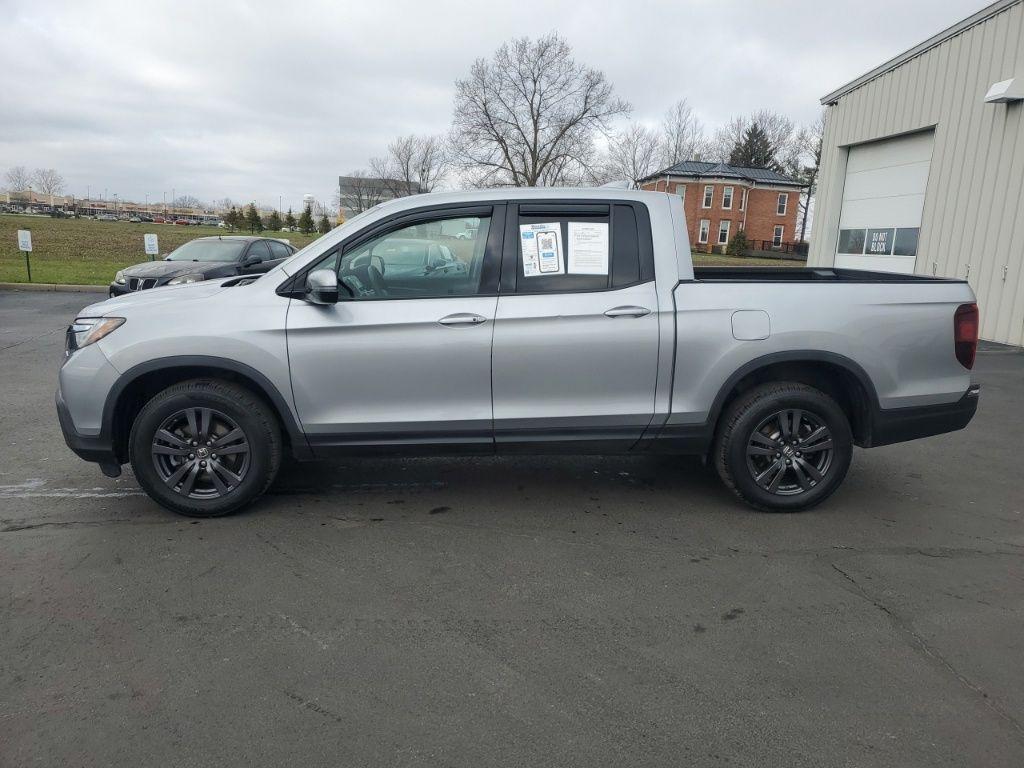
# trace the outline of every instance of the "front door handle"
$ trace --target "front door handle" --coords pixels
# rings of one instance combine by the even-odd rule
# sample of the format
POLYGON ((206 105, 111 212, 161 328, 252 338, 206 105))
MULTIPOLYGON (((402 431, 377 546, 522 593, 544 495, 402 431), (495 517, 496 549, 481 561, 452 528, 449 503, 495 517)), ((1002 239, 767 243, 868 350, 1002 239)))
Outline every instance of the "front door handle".
POLYGON ((644 307, 631 306, 619 306, 608 310, 604 313, 606 316, 614 318, 619 317, 631 317, 638 318, 650 314, 651 310, 644 307))
POLYGON ((456 313, 441 318, 437 321, 442 325, 447 326, 475 326, 486 322, 486 318, 477 314, 471 313, 456 313))

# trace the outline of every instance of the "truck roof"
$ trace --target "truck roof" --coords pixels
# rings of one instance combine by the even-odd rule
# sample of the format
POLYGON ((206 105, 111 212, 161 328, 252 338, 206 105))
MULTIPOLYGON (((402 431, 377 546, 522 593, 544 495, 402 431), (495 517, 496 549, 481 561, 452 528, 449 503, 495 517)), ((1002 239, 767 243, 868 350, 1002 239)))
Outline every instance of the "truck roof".
POLYGON ((664 198, 667 193, 641 190, 630 190, 618 188, 600 187, 577 188, 567 187, 507 187, 488 189, 475 189, 447 192, 437 192, 401 197, 379 204, 370 210, 377 211, 386 211, 390 213, 426 205, 442 205, 448 203, 468 203, 486 201, 521 200, 630 200, 641 201, 664 198))

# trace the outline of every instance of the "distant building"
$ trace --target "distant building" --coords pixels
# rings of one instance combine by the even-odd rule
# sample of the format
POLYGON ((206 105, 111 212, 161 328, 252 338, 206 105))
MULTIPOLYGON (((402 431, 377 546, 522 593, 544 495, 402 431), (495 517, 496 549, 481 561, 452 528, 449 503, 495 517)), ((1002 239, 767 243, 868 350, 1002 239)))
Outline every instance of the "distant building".
POLYGON ((800 197, 804 184, 770 169, 737 167, 723 163, 683 161, 640 181, 640 189, 669 192, 680 196, 685 212, 691 248, 702 251, 722 250, 739 230, 743 230, 755 249, 780 249, 799 240, 798 215, 800 197))
POLYGON ((415 183, 408 183, 398 179, 376 178, 361 176, 339 176, 339 187, 340 211, 345 220, 378 204, 394 199, 421 193, 419 185, 415 183))

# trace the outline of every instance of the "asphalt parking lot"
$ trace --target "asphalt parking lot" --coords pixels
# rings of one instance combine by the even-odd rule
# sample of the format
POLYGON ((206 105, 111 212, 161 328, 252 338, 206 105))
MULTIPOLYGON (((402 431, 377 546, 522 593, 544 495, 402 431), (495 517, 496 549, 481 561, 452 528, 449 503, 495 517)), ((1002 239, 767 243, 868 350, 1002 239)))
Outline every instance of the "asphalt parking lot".
POLYGON ((213 521, 189 521, 158 508, 137 489, 130 474, 113 481, 69 452, 61 439, 52 400, 67 321, 99 296, 0 292, 0 765, 109 765, 782 766, 1024 765, 1024 553, 1021 436, 1024 432, 1024 354, 1004 349, 982 351, 975 370, 983 388, 979 414, 967 431, 910 444, 857 452, 847 483, 823 508, 797 515, 764 515, 741 508, 697 462, 647 457, 367 460, 288 467, 268 496, 249 512, 213 521))

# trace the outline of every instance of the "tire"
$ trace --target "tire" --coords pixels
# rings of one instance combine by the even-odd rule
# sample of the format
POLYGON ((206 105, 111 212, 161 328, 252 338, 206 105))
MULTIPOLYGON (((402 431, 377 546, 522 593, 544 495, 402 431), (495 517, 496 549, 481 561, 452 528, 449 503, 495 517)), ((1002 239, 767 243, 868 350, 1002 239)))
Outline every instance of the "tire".
POLYGON ((728 407, 721 420, 715 442, 713 456, 718 473, 725 485, 744 502, 758 510, 773 512, 793 512, 811 508, 828 498, 842 483, 851 462, 853 445, 851 429, 845 413, 831 397, 813 387, 793 382, 776 382, 760 386, 742 395, 728 407))
POLYGON ((267 404, 248 389, 222 380, 196 379, 173 385, 156 395, 144 405, 133 423, 129 439, 129 458, 138 482, 150 497, 165 508, 189 517, 215 517, 231 513, 247 505, 264 493, 274 480, 282 460, 282 440, 276 416, 267 404))

